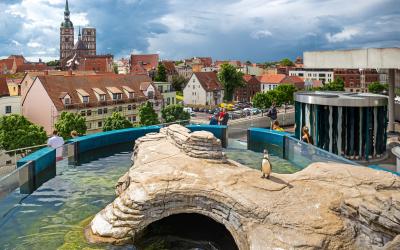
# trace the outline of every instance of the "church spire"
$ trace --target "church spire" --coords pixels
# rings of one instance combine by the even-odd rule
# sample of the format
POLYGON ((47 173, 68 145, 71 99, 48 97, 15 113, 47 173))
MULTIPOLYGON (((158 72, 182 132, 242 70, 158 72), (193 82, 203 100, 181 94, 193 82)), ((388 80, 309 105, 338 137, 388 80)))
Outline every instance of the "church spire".
POLYGON ((65 12, 69 13, 69 9, 68 0, 66 0, 65 11, 65 12))
POLYGON ((78 40, 81 40, 81 27, 79 27, 79 29, 78 40))
POLYGON ((64 21, 61 26, 64 28, 73 28, 73 25, 71 21, 70 20, 70 14, 68 0, 66 0, 64 15, 64 21))

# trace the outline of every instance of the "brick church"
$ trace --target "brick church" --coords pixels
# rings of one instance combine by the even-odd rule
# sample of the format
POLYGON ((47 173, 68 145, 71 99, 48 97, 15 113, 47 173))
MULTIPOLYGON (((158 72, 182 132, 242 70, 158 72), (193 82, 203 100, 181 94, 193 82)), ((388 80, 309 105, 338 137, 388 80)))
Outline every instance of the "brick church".
POLYGON ((61 68, 65 70, 69 69, 76 70, 104 72, 112 72, 113 68, 113 55, 96 55, 96 29, 87 27, 81 29, 79 28, 78 38, 75 43, 75 33, 74 26, 70 18, 70 14, 68 0, 66 0, 64 15, 64 20, 61 24, 60 31, 60 60, 61 68))

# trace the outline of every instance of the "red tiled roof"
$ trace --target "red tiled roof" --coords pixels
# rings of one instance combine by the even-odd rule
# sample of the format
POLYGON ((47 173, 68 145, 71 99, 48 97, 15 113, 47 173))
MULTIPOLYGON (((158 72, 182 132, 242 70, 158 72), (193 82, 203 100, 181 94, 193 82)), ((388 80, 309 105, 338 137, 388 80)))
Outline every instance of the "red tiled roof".
POLYGON ((205 67, 210 67, 212 64, 212 58, 210 57, 198 57, 198 59, 200 59, 202 63, 205 67))
POLYGON ((131 74, 134 75, 148 75, 147 71, 144 69, 142 65, 136 64, 131 70, 131 74))
POLYGON ((159 59, 159 55, 157 54, 143 54, 141 55, 131 55, 131 63, 132 67, 136 65, 136 64, 151 65, 151 69, 156 69, 158 65, 159 59))
POLYGON ((304 81, 301 77, 297 76, 286 76, 282 81, 282 83, 286 83, 299 84, 303 83, 304 85, 304 81))
POLYGON ((78 68, 79 70, 84 71, 92 70, 96 72, 103 72, 107 73, 113 72, 113 65, 112 67, 113 60, 113 56, 111 55, 97 55, 95 56, 91 55, 89 56, 85 56, 79 60, 80 64, 78 68))
POLYGON ((282 82, 282 80, 287 76, 283 74, 264 74, 266 75, 262 75, 260 79, 260 82, 266 84, 278 84, 282 82))
POLYGON ((220 90, 223 88, 221 83, 219 81, 216 73, 214 72, 197 72, 193 73, 197 78, 202 86, 207 92, 216 90, 220 90))
POLYGON ((176 74, 175 63, 171 61, 162 61, 162 63, 165 67, 167 72, 167 74, 172 74, 170 75, 176 74))
POLYGON ((0 75, 0 95, 1 97, 5 96, 9 96, 10 95, 7 83, 7 81, 6 77, 1 77, 0 75))
MULTIPOLYGON (((108 92, 107 88, 123 90, 123 86, 127 86, 135 91, 135 97, 146 98, 142 91, 140 91, 140 86, 142 82, 150 82, 150 78, 148 76, 140 75, 122 75, 108 74, 106 75, 76 76, 53 76, 49 75, 45 76, 38 76, 38 78, 41 82, 55 106, 60 111, 65 109, 64 105, 60 97, 66 93, 71 97, 72 104, 81 104, 77 91, 79 88, 89 94, 89 105, 91 104, 95 105, 99 102, 93 89, 97 88, 106 93, 106 101, 111 101, 111 98, 108 92)), ((156 92, 155 97, 162 99, 161 95, 155 87, 156 92)), ((123 94, 122 100, 127 100, 127 96, 123 94)))
POLYGON ((247 75, 243 75, 243 79, 246 84, 260 84, 260 82, 258 78, 254 76, 246 74, 247 75))

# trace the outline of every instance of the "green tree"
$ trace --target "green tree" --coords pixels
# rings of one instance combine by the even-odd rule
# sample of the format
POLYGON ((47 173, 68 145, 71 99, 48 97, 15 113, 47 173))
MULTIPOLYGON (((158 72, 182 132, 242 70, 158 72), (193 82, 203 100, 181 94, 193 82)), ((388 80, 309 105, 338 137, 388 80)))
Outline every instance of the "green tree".
POLYGON ((166 123, 168 123, 178 121, 189 120, 190 118, 190 114, 182 109, 184 109, 185 108, 181 105, 177 104, 178 105, 170 105, 164 108, 161 113, 162 113, 162 117, 166 123))
POLYGON ((264 110, 270 107, 272 103, 271 101, 268 97, 265 92, 259 92, 255 94, 252 100, 253 106, 262 110, 264 110))
POLYGON ((86 133, 87 129, 86 122, 86 118, 77 113, 65 112, 66 111, 62 112, 60 117, 57 122, 56 121, 55 127, 59 133, 59 135, 63 137, 65 139, 70 139, 71 137, 70 133, 74 130, 78 132, 79 135, 82 135, 86 133))
POLYGON ((277 106, 278 106, 282 105, 285 101, 285 94, 281 91, 279 91, 275 89, 274 90, 270 90, 267 92, 266 93, 267 97, 270 101, 271 103, 274 102, 275 102, 277 106))
POLYGON ((114 63, 113 66, 113 71, 116 75, 117 74, 119 73, 118 69, 118 65, 114 63))
POLYGON ((119 112, 113 112, 113 114, 105 119, 103 127, 103 131, 108 131, 121 129, 130 128, 134 125, 128 120, 119 112))
POLYGON ((139 111, 140 125, 144 126, 155 125, 160 123, 158 119, 158 116, 154 109, 151 102, 147 102, 146 103, 142 105, 139 109, 139 111))
POLYGON ((290 59, 286 58, 285 58, 281 60, 280 63, 281 66, 294 66, 294 64, 290 59))
POLYGON ((275 88, 275 90, 281 92, 281 94, 283 98, 282 103, 290 104, 294 102, 294 93, 296 92, 296 88, 294 85, 290 84, 280 84, 282 85, 277 85, 279 86, 275 88))
POLYGON ((344 86, 344 82, 342 78, 336 78, 334 81, 324 84, 324 86, 322 86, 321 90, 334 91, 343 91, 345 90, 344 86))
POLYGON ((155 81, 162 82, 166 82, 167 80, 167 76, 166 69, 164 65, 165 64, 159 63, 158 66, 155 78, 155 81))
POLYGON ((46 66, 56 67, 60 66, 60 61, 58 60, 53 60, 55 61, 50 61, 46 63, 48 65, 46 66))
POLYGON ((42 127, 35 125, 28 120, 24 116, 14 114, 9 116, 0 116, 0 148, 6 150, 12 150, 20 148, 35 146, 45 144, 47 139, 46 133, 42 127))
POLYGON ((182 91, 187 81, 183 76, 179 75, 174 75, 172 78, 172 84, 173 88, 177 91, 182 91))
POLYGON ((382 84, 378 82, 374 82, 368 85, 368 91, 372 93, 379 94, 380 94, 384 91, 388 89, 388 88, 387 84, 382 84))
POLYGON ((245 75, 241 72, 239 72, 235 66, 228 64, 223 64, 219 73, 218 74, 218 78, 219 80, 222 84, 224 88, 224 99, 227 101, 232 101, 234 92, 236 88, 244 86, 243 75, 245 75))

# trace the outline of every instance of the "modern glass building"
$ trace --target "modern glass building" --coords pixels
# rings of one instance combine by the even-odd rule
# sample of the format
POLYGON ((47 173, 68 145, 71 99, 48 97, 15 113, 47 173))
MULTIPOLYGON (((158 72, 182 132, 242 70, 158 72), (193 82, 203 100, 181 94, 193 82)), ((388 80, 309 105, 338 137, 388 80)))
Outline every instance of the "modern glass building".
POLYGON ((302 127, 307 126, 316 146, 332 153, 343 156, 347 158, 359 160, 368 160, 382 157, 386 151, 387 131, 387 110, 388 100, 386 96, 367 93, 358 93, 317 91, 315 92, 300 92, 295 94, 295 100, 296 138, 301 139, 302 135, 302 127))

